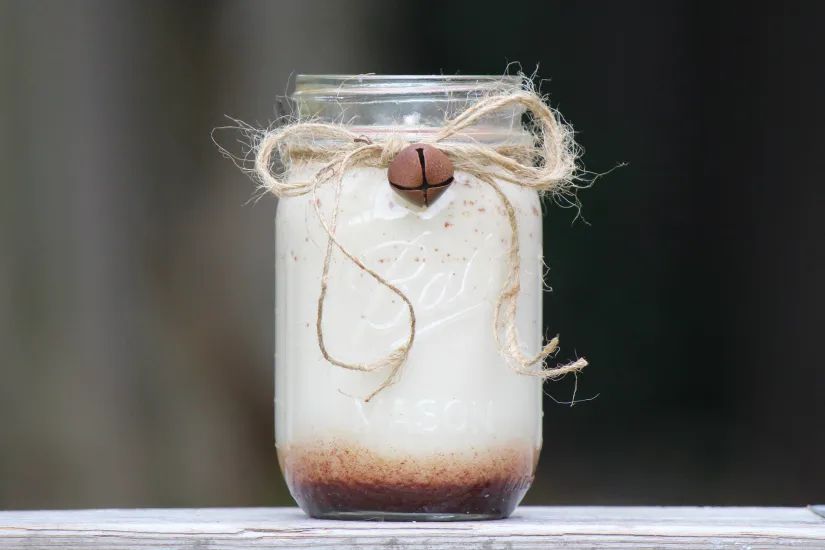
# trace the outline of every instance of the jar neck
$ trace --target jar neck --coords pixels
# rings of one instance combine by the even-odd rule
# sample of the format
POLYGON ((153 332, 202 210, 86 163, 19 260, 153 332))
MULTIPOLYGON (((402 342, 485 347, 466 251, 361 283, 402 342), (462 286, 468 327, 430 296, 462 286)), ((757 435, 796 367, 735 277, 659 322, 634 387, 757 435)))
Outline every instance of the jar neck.
MULTIPOLYGON (((444 125, 445 121, 454 117, 483 98, 491 95, 512 93, 522 89, 522 77, 506 76, 435 75, 431 76, 388 75, 297 75, 296 88, 292 97, 299 120, 311 120, 346 125, 355 132, 379 139, 393 135, 401 135, 411 140, 430 135, 444 125)), ((465 133, 464 138, 493 143, 523 140, 526 133, 521 124, 522 108, 514 107, 484 117, 465 133)))

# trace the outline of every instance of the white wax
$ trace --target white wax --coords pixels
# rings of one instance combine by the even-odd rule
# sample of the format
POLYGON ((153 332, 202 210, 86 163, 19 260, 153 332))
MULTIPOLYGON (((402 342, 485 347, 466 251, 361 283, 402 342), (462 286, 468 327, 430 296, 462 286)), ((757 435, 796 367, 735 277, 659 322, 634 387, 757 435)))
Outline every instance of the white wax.
MULTIPOLYGON (((380 384, 387 372, 361 373, 334 366, 322 359, 316 335, 316 314, 326 237, 315 213, 312 194, 279 200, 276 218, 276 439, 280 451, 293 446, 333 441, 365 448, 387 456, 420 456, 448 452, 472 452, 521 443, 535 450, 541 446, 541 380, 515 373, 497 351, 493 331, 493 310, 504 280, 506 254, 511 232, 501 201, 488 185, 460 172, 444 195, 426 210, 410 205, 387 185, 385 170, 360 167, 349 170, 342 188, 337 235, 343 245, 402 290, 412 300, 418 320, 415 341, 399 381, 366 403, 361 400, 380 384)), ((400 299, 336 251, 333 260, 323 326, 327 348, 334 357, 347 362, 365 362, 379 358, 404 340, 409 330, 407 308, 400 299)), ((520 236, 521 282, 517 323, 526 352, 538 352, 542 337, 541 306, 542 239, 540 202, 535 192, 503 182, 499 183, 517 211, 520 236)), ((328 183, 317 190, 324 216, 331 217, 335 186, 328 183)), ((293 178, 305 178, 318 168, 309 166, 293 172, 293 178)))

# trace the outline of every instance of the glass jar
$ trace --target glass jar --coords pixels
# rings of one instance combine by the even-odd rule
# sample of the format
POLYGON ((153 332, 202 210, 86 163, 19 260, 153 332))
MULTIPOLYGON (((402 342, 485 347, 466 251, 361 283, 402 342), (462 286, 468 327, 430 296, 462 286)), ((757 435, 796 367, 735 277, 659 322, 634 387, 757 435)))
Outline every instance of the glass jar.
MULTIPOLYGON (((396 382, 365 401, 387 376, 386 371, 358 372, 334 366, 322 357, 316 332, 317 307, 327 237, 316 215, 313 193, 280 199, 276 215, 276 306, 275 385, 276 445, 281 467, 291 494, 310 517, 403 520, 455 520, 504 518, 512 513, 532 482, 541 444, 542 380, 513 372, 497 348, 493 332, 495 305, 504 283, 505 260, 512 232, 502 202, 491 187, 459 171, 452 186, 428 208, 411 205, 388 185, 386 169, 355 165, 347 170, 341 189, 336 237, 368 266, 402 290, 413 304, 417 321, 414 345, 396 382)), ((376 142, 394 136, 413 143, 437 130, 446 119, 489 93, 519 91, 522 81, 519 77, 455 76, 297 76, 294 99, 299 119, 346 124, 352 131, 376 142)), ((408 337, 409 315, 405 303, 340 254, 332 254, 323 323, 325 347, 342 361, 370 361, 382 356, 408 337)), ((542 224, 540 200, 535 191, 500 181, 496 182, 515 207, 520 241, 521 286, 516 321, 525 354, 538 352, 542 339, 542 224)), ((521 124, 521 110, 517 108, 488 117, 456 138, 499 146, 531 139, 521 124)), ((321 166, 316 161, 292 159, 289 179, 311 178, 321 166)), ((335 193, 334 184, 317 187, 317 205, 330 217, 335 193)))

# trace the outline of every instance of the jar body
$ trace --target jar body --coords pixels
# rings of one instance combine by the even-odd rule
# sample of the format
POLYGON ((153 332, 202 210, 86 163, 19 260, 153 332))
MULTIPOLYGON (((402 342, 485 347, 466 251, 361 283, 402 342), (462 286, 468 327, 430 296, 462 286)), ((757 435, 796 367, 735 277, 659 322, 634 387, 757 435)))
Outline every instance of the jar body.
MULTIPOLYGON (((315 199, 324 217, 330 218, 335 201, 333 183, 318 187, 317 193, 280 199, 276 215, 276 268, 275 421, 278 458, 291 493, 303 510, 313 517, 429 520, 498 518, 510 515, 531 484, 541 444, 542 380, 514 372, 495 346, 493 313, 505 279, 511 229, 501 199, 489 184, 457 171, 453 185, 428 209, 413 207, 387 185, 385 170, 356 166, 347 171, 341 189, 336 238, 367 265, 402 290, 414 305, 417 321, 415 340, 397 383, 364 401, 389 373, 353 371, 331 365, 322 357, 316 331, 317 307, 327 237, 315 211, 315 199)), ((346 362, 366 362, 378 359, 406 339, 410 326, 406 304, 338 252, 332 256, 323 324, 326 347, 332 355, 346 362)), ((520 243, 521 285, 515 322, 526 353, 536 353, 541 346, 542 256, 541 208, 537 192, 504 182, 497 182, 515 208, 520 243)), ((293 166, 291 178, 309 178, 319 167, 311 163, 293 166)))

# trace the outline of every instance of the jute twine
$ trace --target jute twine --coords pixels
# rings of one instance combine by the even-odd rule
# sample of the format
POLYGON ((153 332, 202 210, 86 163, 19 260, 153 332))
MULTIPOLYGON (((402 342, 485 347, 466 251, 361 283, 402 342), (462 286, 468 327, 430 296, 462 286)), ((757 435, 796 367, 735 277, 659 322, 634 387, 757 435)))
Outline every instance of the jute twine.
MULTIPOLYGON (((355 166, 386 168, 400 150, 411 143, 397 135, 379 142, 353 132, 343 125, 312 122, 296 122, 267 132, 262 135, 255 148, 254 172, 264 188, 279 197, 294 197, 312 193, 316 215, 328 237, 317 304, 316 334, 320 350, 324 358, 335 366, 356 371, 371 372, 386 369, 388 374, 382 383, 366 397, 367 401, 397 381, 415 340, 416 316, 412 302, 402 290, 366 264, 337 239, 336 230, 343 178, 348 169, 355 166), (409 316, 408 335, 404 342, 384 356, 372 362, 345 362, 334 357, 325 346, 323 322, 331 259, 335 249, 378 283, 399 297, 407 307, 409 316), (298 159, 312 159, 322 164, 317 173, 309 181, 289 181, 289 165, 298 159), (325 184, 335 185, 335 200, 330 219, 322 215, 316 189, 325 184)), ((577 151, 572 132, 528 85, 522 90, 483 98, 450 120, 431 136, 416 141, 435 145, 452 160, 455 170, 473 176, 493 189, 505 209, 511 231, 509 248, 505 256, 505 279, 494 310, 493 334, 498 347, 508 364, 519 374, 551 379, 578 372, 588 364, 584 358, 550 368, 543 363, 559 349, 559 336, 551 338, 536 355, 526 355, 522 350, 516 324, 518 295, 520 290, 520 249, 516 210, 499 185, 500 181, 567 199, 574 198, 577 151), (486 116, 504 111, 511 111, 520 106, 532 117, 531 133, 533 140, 523 145, 491 146, 471 141, 448 141, 486 116)))

